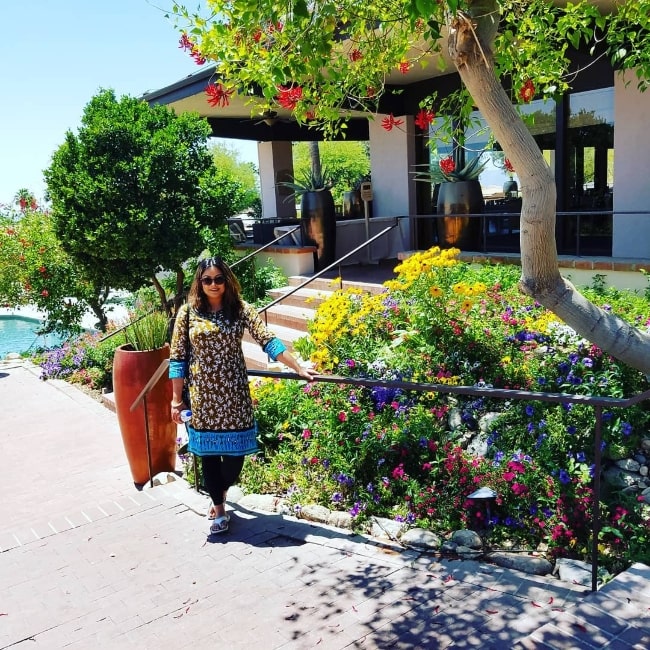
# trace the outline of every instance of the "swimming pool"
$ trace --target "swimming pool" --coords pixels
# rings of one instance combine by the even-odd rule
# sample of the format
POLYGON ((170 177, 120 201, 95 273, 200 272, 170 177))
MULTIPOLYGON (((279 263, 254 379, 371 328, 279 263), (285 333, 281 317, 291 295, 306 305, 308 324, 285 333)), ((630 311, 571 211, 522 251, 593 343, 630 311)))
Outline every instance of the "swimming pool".
POLYGON ((41 321, 23 316, 8 315, 0 315, 0 360, 10 353, 21 353, 43 347, 51 347, 56 345, 63 341, 61 337, 53 334, 43 335, 39 335, 36 333, 41 324, 41 321))

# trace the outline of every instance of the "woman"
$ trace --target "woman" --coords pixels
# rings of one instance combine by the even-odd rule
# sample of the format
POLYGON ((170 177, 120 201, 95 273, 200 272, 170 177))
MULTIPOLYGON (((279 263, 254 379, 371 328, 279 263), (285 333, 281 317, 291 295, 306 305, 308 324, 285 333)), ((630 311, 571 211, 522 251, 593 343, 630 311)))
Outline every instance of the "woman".
POLYGON ((189 438, 188 451, 202 458, 202 467, 205 486, 212 500, 208 515, 211 521, 210 532, 214 534, 227 531, 229 518, 225 511, 226 491, 238 479, 246 455, 258 452, 256 429, 246 367, 241 344, 245 328, 273 360, 279 360, 308 381, 317 373, 300 366, 278 338, 268 330, 254 308, 242 300, 239 283, 227 264, 219 256, 200 261, 189 291, 188 302, 180 308, 177 315, 171 344, 169 373, 173 387, 171 410, 172 420, 179 424, 181 411, 191 408, 192 415, 187 427, 189 438), (189 404, 183 392, 186 377, 189 385, 189 404))

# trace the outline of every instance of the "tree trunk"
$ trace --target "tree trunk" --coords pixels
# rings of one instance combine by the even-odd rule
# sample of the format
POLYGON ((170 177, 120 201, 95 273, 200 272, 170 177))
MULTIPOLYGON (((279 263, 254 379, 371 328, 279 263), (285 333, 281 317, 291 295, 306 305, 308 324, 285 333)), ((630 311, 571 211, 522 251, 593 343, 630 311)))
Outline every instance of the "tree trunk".
MULTIPOLYGON (((621 319, 600 309, 585 298, 559 273, 555 240, 555 221, 556 189, 553 175, 535 141, 516 111, 494 72, 492 56, 492 48, 495 31, 493 24, 481 20, 474 22, 462 13, 451 20, 449 45, 450 54, 463 82, 503 150, 517 171, 521 187, 522 203, 520 240, 522 276, 520 283, 521 290, 552 311, 579 334, 629 365, 650 374, 650 336, 632 327, 621 319)), ((496 0, 471 3, 470 12, 475 5, 478 16, 498 15, 499 8, 496 0)))
POLYGON ((319 145, 318 141, 309 141, 309 152, 311 165, 311 169, 313 176, 313 178, 322 184, 322 170, 320 154, 319 145))

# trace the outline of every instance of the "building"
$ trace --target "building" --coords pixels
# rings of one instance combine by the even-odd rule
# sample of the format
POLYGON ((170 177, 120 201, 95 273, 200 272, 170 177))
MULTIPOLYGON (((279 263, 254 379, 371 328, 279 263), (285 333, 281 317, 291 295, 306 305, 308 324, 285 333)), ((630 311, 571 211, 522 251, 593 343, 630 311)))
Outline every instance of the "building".
MULTIPOLYGON (((650 95, 638 92, 632 72, 622 79, 605 58, 592 60, 585 53, 575 52, 572 59, 576 68, 583 69, 573 80, 571 91, 558 102, 533 101, 524 108, 535 119, 529 127, 555 174, 558 195, 556 237, 558 254, 580 257, 600 256, 650 261, 650 183, 646 182, 650 163, 650 95)), ((435 243, 434 220, 415 217, 433 214, 430 186, 413 181, 413 165, 429 162, 429 154, 424 138, 416 133, 414 122, 419 100, 436 89, 443 94, 458 87, 458 75, 450 68, 446 73, 432 72, 427 68, 388 80, 395 85, 399 82, 402 93, 383 97, 379 115, 369 120, 365 114, 355 115, 348 124, 347 139, 369 140, 371 157, 373 221, 405 216, 397 238, 384 253, 393 254, 395 247, 422 249, 435 243), (404 127, 387 132, 381 126, 381 117, 390 113, 404 121, 404 127)), ((214 71, 211 67, 143 97, 151 103, 168 105, 177 111, 194 111, 208 118, 214 136, 257 140, 264 219, 294 218, 295 205, 286 202, 277 183, 292 174, 291 141, 320 139, 321 135, 290 120, 290 113, 281 111, 254 117, 245 103, 235 96, 227 108, 210 108, 203 92, 214 71)), ((499 196, 489 197, 484 186, 487 212, 480 249, 484 252, 519 252, 517 202, 499 196)), ((347 243, 359 241, 348 224, 347 243)), ((478 132, 469 135, 479 150, 481 137, 478 132)))

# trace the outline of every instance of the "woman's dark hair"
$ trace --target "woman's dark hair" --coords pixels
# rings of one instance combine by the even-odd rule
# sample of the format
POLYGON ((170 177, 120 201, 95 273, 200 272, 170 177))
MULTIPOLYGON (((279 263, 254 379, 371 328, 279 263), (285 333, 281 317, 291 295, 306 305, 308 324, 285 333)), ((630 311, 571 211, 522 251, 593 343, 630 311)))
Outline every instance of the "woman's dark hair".
POLYGON ((221 271, 225 278, 223 301, 223 312, 227 320, 232 322, 240 316, 243 308, 240 283, 230 268, 221 257, 210 257, 200 261, 195 273, 188 295, 188 302, 191 307, 199 311, 206 312, 211 308, 201 283, 201 279, 206 269, 213 267, 221 271))

